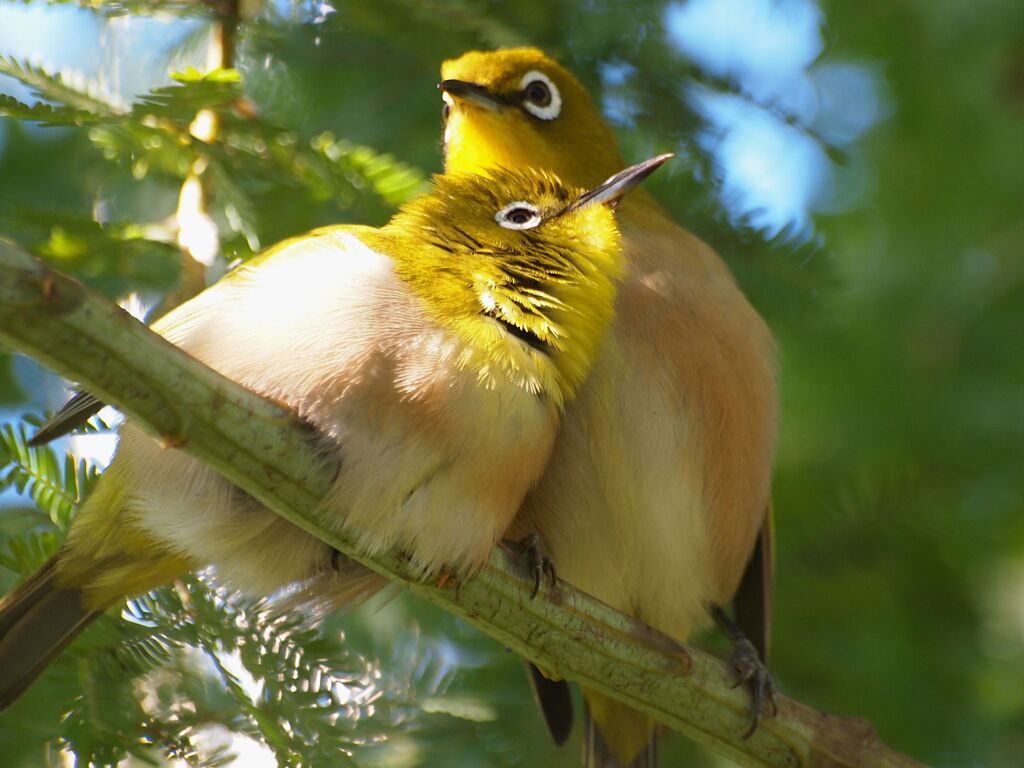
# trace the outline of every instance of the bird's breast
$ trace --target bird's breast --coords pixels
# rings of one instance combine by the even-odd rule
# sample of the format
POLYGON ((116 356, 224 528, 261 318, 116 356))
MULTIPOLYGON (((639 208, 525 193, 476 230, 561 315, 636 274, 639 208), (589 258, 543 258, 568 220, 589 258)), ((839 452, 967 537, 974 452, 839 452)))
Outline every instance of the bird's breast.
POLYGON ((349 530, 369 552, 398 547, 407 551, 427 574, 446 566, 469 570, 478 566, 504 532, 526 492, 537 479, 550 452, 557 417, 553 406, 495 365, 485 370, 474 364, 476 350, 466 340, 439 324, 396 275, 389 257, 370 248, 351 232, 331 229, 293 242, 235 279, 222 283, 177 310, 163 330, 177 343, 227 376, 262 394, 287 403, 335 444, 341 467, 336 484, 320 510, 325 522, 349 530))
POLYGON ((766 511, 777 416, 773 342, 764 324, 736 286, 725 266, 708 247, 663 218, 657 222, 628 217, 625 201, 622 220, 628 271, 619 292, 612 329, 576 402, 566 412, 550 462, 536 490, 530 494, 515 525, 515 535, 540 532, 562 576, 579 587, 669 633, 683 638, 706 619, 705 602, 730 600, 766 511))

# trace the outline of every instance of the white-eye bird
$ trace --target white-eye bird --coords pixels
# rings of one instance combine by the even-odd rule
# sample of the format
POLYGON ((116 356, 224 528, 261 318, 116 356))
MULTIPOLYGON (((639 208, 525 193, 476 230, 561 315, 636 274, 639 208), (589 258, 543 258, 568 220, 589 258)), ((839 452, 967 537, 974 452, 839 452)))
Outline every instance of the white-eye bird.
MULTIPOLYGON (((326 525, 352 533, 367 554, 395 547, 405 552, 425 577, 444 572, 468 576, 484 562, 548 460, 562 409, 582 385, 611 318, 623 261, 612 209, 619 199, 668 158, 664 156, 628 168, 587 192, 567 186, 545 171, 491 169, 485 174, 436 176, 431 192, 405 205, 385 227, 334 226, 283 242, 160 319, 153 329, 210 367, 261 394, 287 404, 324 439, 339 475, 317 514, 326 525)), ((333 604, 383 584, 363 568, 340 568, 333 549, 274 514, 188 454, 162 446, 129 423, 122 427, 117 454, 74 520, 66 543, 42 569, 0 603, 0 708, 12 702, 91 618, 122 599, 170 581, 190 569, 211 564, 228 584, 259 595, 296 583, 333 604)))
MULTIPOLYGON (((724 262, 706 245, 673 222, 651 196, 642 191, 623 202, 618 214, 627 266, 611 330, 576 401, 567 410, 547 469, 514 523, 509 536, 538 535, 562 578, 605 602, 680 640, 709 623, 709 611, 728 624, 719 607, 733 599, 738 621, 763 654, 767 643, 771 574, 770 482, 777 431, 776 349, 768 328, 740 291, 724 262)), ((572 183, 587 186, 623 164, 615 137, 577 78, 537 49, 526 48, 467 53, 442 65, 440 86, 444 99, 446 172, 486 172, 494 166, 526 164, 546 168, 572 183)), ((651 766, 656 762, 655 724, 651 719, 592 691, 583 690, 588 711, 584 739, 585 763, 592 766, 651 766)), ((534 676, 546 720, 557 741, 565 740, 571 727, 571 706, 565 686, 534 676)), ((740 642, 733 662, 753 679, 755 723, 762 695, 773 689, 749 642, 740 642)))

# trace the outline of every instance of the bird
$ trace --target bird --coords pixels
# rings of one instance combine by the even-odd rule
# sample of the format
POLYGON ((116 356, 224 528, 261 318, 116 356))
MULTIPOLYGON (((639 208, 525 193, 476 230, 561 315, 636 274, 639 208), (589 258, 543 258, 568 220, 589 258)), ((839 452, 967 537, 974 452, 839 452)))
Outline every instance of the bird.
MULTIPOLYGON (((623 261, 613 210, 618 200, 666 160, 668 154, 635 165, 584 191, 527 166, 434 177, 432 191, 407 203, 382 228, 348 225, 329 226, 278 244, 157 321, 152 329, 228 378, 289 407, 313 429, 338 477, 315 514, 328 526, 351 535, 366 554, 400 549, 422 577, 471 576, 489 556, 548 459, 561 413, 584 381, 611 318, 623 261)), ((275 514, 186 453, 163 446, 128 421, 120 430, 116 455, 72 522, 67 539, 45 566, 0 602, 0 710, 12 703, 79 632, 108 607, 212 563, 221 582, 255 595, 269 595, 290 584, 334 607, 387 583, 275 514)))
MULTIPOLYGON (((775 689, 761 660, 767 651, 773 561, 770 486, 778 428, 777 353, 769 328, 741 291, 723 260, 707 245, 677 224, 643 189, 617 209, 626 263, 611 329, 575 402, 566 410, 547 468, 510 527, 509 537, 535 536, 563 580, 678 640, 686 640, 715 620, 735 639, 734 667, 754 689, 753 727, 775 689), (732 600, 736 619, 723 611, 732 600)), ((536 47, 469 52, 441 64, 443 143, 446 173, 486 173, 490 167, 528 164, 547 169, 574 184, 586 185, 624 164, 615 135, 579 79, 536 47)), ((585 688, 584 763, 590 766, 655 766, 658 734, 652 719, 585 688)), ((572 709, 566 684, 530 670, 551 735, 563 743, 572 729, 572 709)))

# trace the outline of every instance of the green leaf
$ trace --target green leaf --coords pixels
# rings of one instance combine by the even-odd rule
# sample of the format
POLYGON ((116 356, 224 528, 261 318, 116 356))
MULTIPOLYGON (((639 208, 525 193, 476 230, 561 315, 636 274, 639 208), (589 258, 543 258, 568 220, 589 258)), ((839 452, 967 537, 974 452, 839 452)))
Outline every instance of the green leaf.
POLYGON ((185 72, 172 74, 177 84, 154 89, 140 98, 132 107, 133 114, 138 120, 148 115, 190 123, 200 110, 226 107, 241 95, 241 77, 235 70, 216 70, 205 75, 191 68, 185 72))
POLYGON ((183 83, 200 83, 204 82, 227 83, 241 83, 242 78, 240 73, 236 69, 224 68, 215 69, 204 73, 193 67, 188 67, 186 70, 178 72, 172 72, 171 77, 176 81, 183 83))
POLYGON ((0 426, 0 488, 9 487, 29 496, 59 530, 66 531, 75 508, 85 497, 94 484, 99 474, 96 467, 84 461, 78 461, 68 453, 63 462, 58 461, 55 451, 49 446, 28 447, 25 425, 7 423, 0 426))
POLYGON ((77 109, 64 105, 52 105, 41 101, 31 105, 26 104, 7 94, 0 94, 0 115, 33 122, 37 122, 49 127, 64 126, 64 127, 85 125, 97 121, 100 117, 94 112, 81 109, 77 109))
POLYGON ((42 66, 0 55, 0 74, 6 74, 30 88, 35 95, 42 99, 60 104, 75 110, 101 117, 122 114, 126 111, 122 105, 115 103, 109 95, 101 94, 100 89, 94 83, 90 85, 86 77, 77 72, 51 73, 42 66))

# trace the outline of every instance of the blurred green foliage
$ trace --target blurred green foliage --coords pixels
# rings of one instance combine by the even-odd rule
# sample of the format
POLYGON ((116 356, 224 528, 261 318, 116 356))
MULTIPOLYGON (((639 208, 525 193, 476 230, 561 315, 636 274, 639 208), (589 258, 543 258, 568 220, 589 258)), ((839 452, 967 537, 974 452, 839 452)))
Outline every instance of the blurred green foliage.
MULTIPOLYGON (((116 94, 0 51, 0 87, 20 81, 37 95, 1 97, 0 231, 115 298, 136 290, 152 301, 174 288, 181 264, 172 221, 182 181, 199 158, 222 252, 210 275, 274 241, 332 221, 379 223, 439 165, 438 63, 471 48, 538 44, 579 74, 606 106, 630 159, 673 148, 682 159, 650 185, 675 216, 721 252, 780 339, 784 413, 777 472, 778 581, 773 668, 783 691, 817 707, 872 719, 884 739, 932 764, 1012 766, 1024 749, 1024 60, 1024 5, 1007 2, 822 2, 814 27, 825 47, 804 67, 811 76, 836 63, 855 68, 870 81, 877 114, 869 131, 839 138, 816 120, 833 104, 863 108, 850 90, 820 88, 816 114, 764 96, 749 77, 682 56, 666 31, 666 2, 468 2, 453 0, 270 4, 237 26, 237 71, 203 76, 181 64, 183 47, 202 65, 203 32, 215 17, 204 6, 147 2, 94 3, 99 18, 159 12, 189 18, 181 44, 168 50, 146 94, 116 94), (829 188, 810 200, 811 224, 757 230, 754 215, 723 194, 730 171, 717 125, 691 96, 697 88, 736 97, 815 144, 830 164, 829 188), (188 126, 199 108, 213 108, 222 118, 219 139, 209 146, 192 138, 188 126)), ((280 609, 222 594, 201 579, 142 598, 92 628, 15 708, 0 717, 0 751, 8 765, 35 766, 60 743, 95 759, 180 757, 188 764, 215 764, 242 742, 209 740, 211 724, 268 744, 280 764, 572 766, 578 758, 575 746, 554 750, 535 714, 516 659, 457 621, 404 597, 327 621, 312 633, 280 609)), ((0 509, 0 580, 6 588, 56 546, 71 501, 87 489, 93 465, 25 451, 19 413, 52 407, 45 378, 22 362, 0 355, 0 401, 13 425, 2 431, 3 484, 26 490, 0 509)), ((716 763, 675 737, 663 762, 716 763)), ((785 14, 810 2, 750 0, 748 6, 785 14)), ((756 46, 767 32, 740 14, 731 23, 756 46)))

